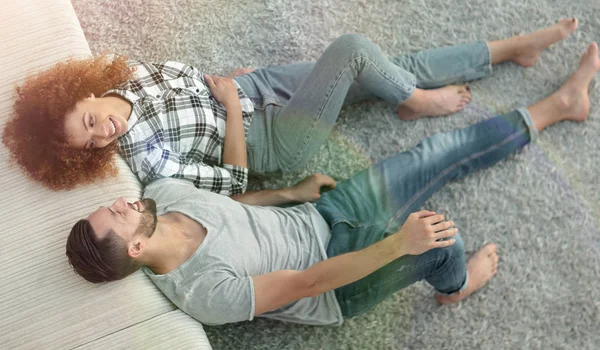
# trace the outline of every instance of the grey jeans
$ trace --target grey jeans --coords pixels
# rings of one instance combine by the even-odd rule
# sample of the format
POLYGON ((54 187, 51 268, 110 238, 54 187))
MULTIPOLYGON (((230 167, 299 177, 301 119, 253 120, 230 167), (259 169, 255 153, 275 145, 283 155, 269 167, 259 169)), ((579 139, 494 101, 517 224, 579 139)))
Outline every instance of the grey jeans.
POLYGON ((491 73, 491 55, 487 43, 482 41, 469 44, 434 49, 400 56, 386 57, 375 43, 359 35, 347 34, 336 39, 325 51, 317 61, 260 68, 249 74, 234 78, 255 105, 255 111, 247 139, 249 171, 256 173, 266 173, 282 171, 290 171, 305 165, 318 151, 329 135, 343 105, 371 99, 383 99, 395 107, 410 97, 416 87, 426 89, 441 87, 452 83, 468 81, 481 78, 491 73))

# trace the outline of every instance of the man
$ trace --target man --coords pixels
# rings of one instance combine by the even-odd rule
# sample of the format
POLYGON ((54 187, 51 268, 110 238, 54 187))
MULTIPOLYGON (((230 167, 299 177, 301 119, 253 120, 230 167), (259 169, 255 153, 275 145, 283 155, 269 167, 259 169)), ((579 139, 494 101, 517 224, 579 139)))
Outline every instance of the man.
POLYGON ((535 139, 538 132, 561 120, 584 121, 589 113, 588 85, 600 67, 597 44, 592 43, 581 59, 579 68, 557 92, 539 103, 476 124, 467 128, 427 138, 413 149, 378 163, 337 186, 330 177, 315 174, 292 188, 255 194, 278 204, 310 198, 317 201, 287 208, 252 206, 237 202, 228 197, 197 189, 192 184, 174 179, 162 179, 151 184, 145 189, 144 200, 130 204, 123 197, 109 207, 102 207, 74 225, 67 242, 67 256, 77 272, 91 282, 103 282, 121 279, 142 267, 155 284, 181 309, 203 323, 213 325, 250 320, 257 316, 313 325, 340 324, 344 318, 363 313, 396 291, 422 279, 427 280, 436 290, 435 298, 442 304, 457 302, 484 286, 497 271, 498 258, 495 245, 487 244, 465 263, 464 247, 453 222, 434 212, 419 209, 434 192, 450 180, 463 177, 478 169, 492 165, 535 139), (322 186, 336 187, 320 195, 322 186))

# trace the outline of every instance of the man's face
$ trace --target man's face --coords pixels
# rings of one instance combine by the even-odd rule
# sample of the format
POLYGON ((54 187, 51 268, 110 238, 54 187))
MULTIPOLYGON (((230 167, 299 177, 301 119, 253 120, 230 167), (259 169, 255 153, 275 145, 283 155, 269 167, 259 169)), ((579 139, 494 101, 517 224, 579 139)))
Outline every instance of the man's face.
POLYGON ((96 98, 92 94, 91 96, 78 102, 73 110, 66 115, 65 122, 65 131, 68 143, 71 147, 78 148, 101 148, 105 147, 122 135, 127 131, 128 125, 126 117, 119 114, 115 107, 104 98, 96 98))
POLYGON ((90 215, 87 218, 99 239, 103 239, 106 234, 112 230, 129 244, 137 237, 140 236, 147 238, 151 237, 156 228, 157 221, 156 210, 156 203, 151 199, 144 199, 140 201, 132 203, 128 203, 125 198, 120 198, 108 207, 101 207, 90 215))

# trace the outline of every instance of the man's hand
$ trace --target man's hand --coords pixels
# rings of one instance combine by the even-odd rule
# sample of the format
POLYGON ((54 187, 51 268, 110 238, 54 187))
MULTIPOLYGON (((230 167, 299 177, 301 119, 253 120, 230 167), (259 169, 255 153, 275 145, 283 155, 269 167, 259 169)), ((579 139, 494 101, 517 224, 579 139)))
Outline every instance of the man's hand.
POLYGON ((204 73, 204 78, 210 89, 211 93, 215 98, 218 102, 225 106, 226 108, 230 106, 241 105, 237 91, 237 87, 233 80, 229 78, 216 76, 210 76, 204 73))
POLYGON ((440 241, 440 240, 454 236, 458 231, 454 226, 453 221, 445 221, 444 215, 439 215, 434 212, 424 210, 410 214, 400 230, 396 233, 400 239, 400 247, 405 254, 414 255, 419 255, 431 249, 436 248, 446 247, 455 243, 455 239, 452 239, 440 241))
POLYGON ((254 68, 237 68, 227 75, 227 78, 231 78, 243 75, 248 74, 254 71, 256 69, 254 68))
POLYGON ((335 188, 336 184, 334 179, 326 175, 320 174, 313 174, 300 182, 294 186, 289 189, 292 194, 293 201, 304 203, 305 202, 313 202, 319 199, 321 195, 320 193, 321 187, 327 186, 331 189, 335 188))

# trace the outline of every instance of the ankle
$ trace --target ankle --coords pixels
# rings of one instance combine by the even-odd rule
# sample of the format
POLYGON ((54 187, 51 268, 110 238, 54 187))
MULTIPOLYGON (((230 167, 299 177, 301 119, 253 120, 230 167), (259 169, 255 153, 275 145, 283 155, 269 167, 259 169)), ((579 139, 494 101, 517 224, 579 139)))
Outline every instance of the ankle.
POLYGON ((491 53, 491 62, 493 65, 508 61, 514 61, 518 58, 523 46, 520 42, 521 41, 520 37, 512 37, 502 40, 492 41, 488 43, 491 53))
POLYGON ((559 95, 554 94, 549 97, 527 108, 528 109, 535 127, 539 133, 549 126, 550 126, 565 119, 567 107, 569 102, 565 100, 559 95))
POLYGON ((428 100, 426 90, 418 89, 420 88, 415 88, 415 89, 412 95, 401 104, 403 106, 412 109, 417 109, 422 106, 426 104, 428 100))

